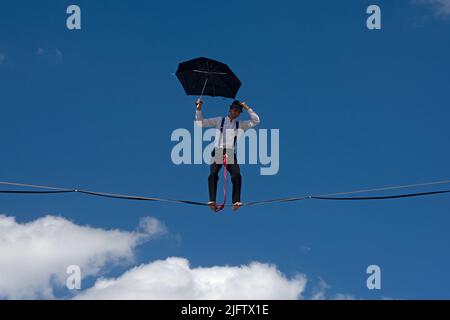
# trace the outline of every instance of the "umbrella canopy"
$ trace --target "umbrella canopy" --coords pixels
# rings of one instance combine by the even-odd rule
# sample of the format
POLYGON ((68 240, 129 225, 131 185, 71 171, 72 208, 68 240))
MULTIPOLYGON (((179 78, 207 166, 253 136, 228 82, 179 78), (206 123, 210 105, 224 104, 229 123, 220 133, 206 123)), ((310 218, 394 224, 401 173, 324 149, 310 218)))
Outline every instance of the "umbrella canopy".
POLYGON ((179 64, 176 74, 177 77, 181 83, 187 95, 198 95, 219 96, 234 99, 241 85, 241 81, 236 76, 227 65, 215 60, 203 57, 198 58, 183 62, 179 64))

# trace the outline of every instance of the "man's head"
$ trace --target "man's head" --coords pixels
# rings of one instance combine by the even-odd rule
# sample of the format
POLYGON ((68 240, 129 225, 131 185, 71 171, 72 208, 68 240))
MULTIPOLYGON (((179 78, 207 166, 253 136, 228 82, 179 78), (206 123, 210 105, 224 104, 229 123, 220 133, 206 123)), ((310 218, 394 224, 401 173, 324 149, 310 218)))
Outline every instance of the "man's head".
POLYGON ((230 106, 229 115, 229 116, 231 119, 235 119, 238 118, 243 109, 243 108, 240 101, 238 100, 234 100, 230 106))

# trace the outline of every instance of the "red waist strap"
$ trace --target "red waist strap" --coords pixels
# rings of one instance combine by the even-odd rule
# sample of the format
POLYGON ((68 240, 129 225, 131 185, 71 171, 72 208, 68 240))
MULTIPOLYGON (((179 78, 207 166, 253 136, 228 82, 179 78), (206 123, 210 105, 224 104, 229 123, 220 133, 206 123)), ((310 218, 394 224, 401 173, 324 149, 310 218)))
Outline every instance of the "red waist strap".
POLYGON ((226 158, 227 160, 227 155, 225 152, 223 156, 224 174, 224 179, 223 192, 224 196, 223 199, 223 203, 218 206, 217 207, 215 211, 217 212, 223 210, 226 203, 226 193, 227 175, 227 163, 226 158))

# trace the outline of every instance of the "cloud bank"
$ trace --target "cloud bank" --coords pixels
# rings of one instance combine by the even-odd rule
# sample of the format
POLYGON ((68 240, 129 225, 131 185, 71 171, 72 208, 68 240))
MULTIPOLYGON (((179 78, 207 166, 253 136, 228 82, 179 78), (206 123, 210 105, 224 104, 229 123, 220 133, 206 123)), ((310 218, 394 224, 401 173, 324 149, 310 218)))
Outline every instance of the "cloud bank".
POLYGON ((187 259, 172 257, 165 260, 161 260, 139 266, 132 269, 115 279, 99 279, 94 286, 75 298, 80 299, 214 299, 299 299, 307 283, 305 275, 298 275, 290 279, 286 277, 272 265, 257 262, 253 262, 248 265, 236 266, 220 266, 191 268, 187 259))
POLYGON ((153 218, 144 218, 141 222, 141 231, 132 232, 116 230, 107 230, 77 225, 63 217, 48 216, 26 223, 19 223, 12 217, 0 215, 0 298, 17 299, 53 298, 53 287, 64 286, 67 275, 66 270, 69 265, 78 265, 83 271, 83 276, 93 276, 98 274, 105 265, 109 264, 133 260, 135 247, 139 244, 165 232, 165 227, 157 220, 153 218))
POLYGON ((431 6, 434 12, 437 16, 445 17, 449 17, 450 15, 450 0, 415 0, 416 3, 427 5, 431 6))
MULTIPOLYGON (((70 291, 75 299, 234 299, 240 300, 255 299, 303 299, 308 278, 301 273, 289 277, 283 274, 275 265, 257 262, 236 266, 219 266, 193 267, 187 259, 179 257, 172 257, 135 266, 117 277, 99 278, 106 268, 121 263, 133 263, 135 248, 140 244, 167 233, 167 227, 157 219, 149 217, 141 219, 137 231, 109 230, 80 225, 62 217, 47 216, 25 223, 17 222, 14 217, 0 215, 0 299, 54 299, 56 289, 64 289, 68 275, 66 271, 69 265, 78 265, 82 271, 82 277, 92 276, 97 281, 89 288, 82 287, 81 291, 70 291)), ((325 291, 330 287, 321 279, 318 287, 312 291, 311 299, 326 299, 325 291)), ((352 299, 350 295, 336 295, 333 299, 352 299)))

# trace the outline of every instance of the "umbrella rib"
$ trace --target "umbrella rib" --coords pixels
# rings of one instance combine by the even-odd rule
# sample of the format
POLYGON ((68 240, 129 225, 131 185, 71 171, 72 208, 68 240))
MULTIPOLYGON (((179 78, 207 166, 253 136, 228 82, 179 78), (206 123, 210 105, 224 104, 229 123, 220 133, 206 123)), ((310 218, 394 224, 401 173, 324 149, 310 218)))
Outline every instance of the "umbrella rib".
POLYGON ((203 73, 210 74, 214 74, 225 75, 228 73, 218 72, 207 71, 199 70, 192 70, 194 72, 203 73))

